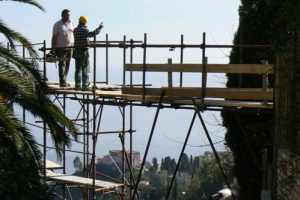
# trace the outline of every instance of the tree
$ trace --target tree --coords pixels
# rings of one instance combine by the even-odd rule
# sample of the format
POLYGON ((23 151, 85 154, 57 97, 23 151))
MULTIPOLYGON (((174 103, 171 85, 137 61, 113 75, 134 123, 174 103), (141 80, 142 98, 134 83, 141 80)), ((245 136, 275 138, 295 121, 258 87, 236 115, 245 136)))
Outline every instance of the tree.
POLYGON ((168 156, 164 158, 164 163, 163 161, 164 166, 163 164, 163 169, 167 171, 169 174, 172 170, 172 160, 170 156, 168 156))
MULTIPOLYGON (((281 113, 279 123, 285 124, 286 130, 284 137, 280 138, 280 143, 289 147, 295 154, 299 149, 299 129, 300 109, 299 105, 300 93, 300 86, 299 81, 300 69, 299 65, 300 61, 299 44, 300 33, 299 0, 283 0, 279 1, 261 0, 242 0, 239 10, 239 14, 240 20, 238 29, 234 38, 234 44, 254 44, 271 45, 271 49, 243 49, 233 48, 230 55, 230 63, 259 63, 263 60, 268 60, 271 64, 278 53, 286 55, 286 69, 277 69, 277 74, 287 75, 285 82, 286 86, 281 93, 285 100, 277 100, 282 102, 281 108, 275 110, 287 111, 281 113)), ((269 139, 272 138, 272 134, 274 125, 272 122, 273 118, 273 114, 261 113, 232 113, 222 112, 224 126, 227 128, 226 138, 226 142, 234 154, 235 162, 235 170, 241 190, 240 193, 242 199, 259 199, 262 181, 262 152, 266 151, 269 156, 268 161, 272 159, 272 144, 269 139)), ((261 85, 261 77, 244 75, 243 76, 228 74, 228 78, 227 87, 257 87, 261 85)))
POLYGON ((196 156, 193 160, 192 170, 193 168, 192 173, 192 177, 196 171, 197 173, 198 168, 199 170, 200 164, 200 160, 199 156, 196 156))
POLYGON ((194 173, 193 169, 193 165, 194 159, 192 155, 190 155, 189 164, 190 168, 189 166, 189 174, 192 175, 193 175, 193 171, 194 173))
POLYGON ((180 171, 183 172, 189 172, 190 166, 189 159, 187 155, 187 154, 184 153, 182 156, 182 158, 180 164, 180 171))
POLYGON ((157 158, 153 158, 152 161, 153 167, 155 170, 156 173, 158 169, 158 163, 157 158))
POLYGON ((83 164, 79 157, 80 156, 76 156, 73 161, 74 169, 75 167, 76 171, 79 171, 83 169, 83 164))
POLYGON ((165 163, 165 162, 163 158, 162 157, 161 161, 160 171, 166 170, 164 169, 165 163))
POLYGON ((176 165, 176 161, 175 158, 173 158, 170 163, 169 173, 171 173, 171 174, 175 172, 176 165))
MULTIPOLYGON (((13 107, 17 105, 29 112, 35 117, 43 120, 48 127, 59 158, 61 157, 62 149, 64 145, 70 146, 70 135, 76 138, 76 129, 74 125, 50 99, 48 87, 44 81, 41 73, 38 68, 38 54, 33 48, 31 43, 23 36, 19 33, 11 29, 0 19, 0 32, 9 42, 11 49, 6 48, 3 43, 0 43, 0 118, 0 197, 4 196, 8 199, 42 199, 47 198, 44 192, 45 188, 41 184, 40 179, 40 175, 42 171, 42 164, 41 153, 38 148, 37 143, 32 134, 24 124, 19 120, 14 112, 13 107), (28 52, 30 59, 25 59, 17 55, 16 47, 16 43, 22 44, 28 52), (66 134, 67 130, 71 135, 66 134), (13 167, 17 165, 21 167, 13 167)), ((43 11, 43 7, 33 0, 17 0, 20 2, 32 5, 43 11)))
MULTIPOLYGON (((201 157, 201 164, 194 176, 192 178, 184 199, 206 199, 213 194, 219 190, 223 188, 224 180, 213 153, 211 152, 205 152, 201 157)), ((232 167, 232 158, 228 152, 218 152, 221 158, 223 168, 227 168, 227 169, 232 167), (223 155, 229 155, 225 157, 223 155)), ((230 178, 232 178, 232 175, 229 171, 225 174, 230 178)), ((197 155, 194 160, 198 157, 197 155)))

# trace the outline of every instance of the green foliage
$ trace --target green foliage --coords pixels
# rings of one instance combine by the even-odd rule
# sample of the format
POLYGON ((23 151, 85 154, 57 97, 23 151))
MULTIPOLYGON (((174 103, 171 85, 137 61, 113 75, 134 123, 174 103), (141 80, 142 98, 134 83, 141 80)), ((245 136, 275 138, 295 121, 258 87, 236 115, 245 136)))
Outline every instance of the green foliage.
MULTIPOLYGON (((289 55, 293 55, 296 48, 295 44, 297 24, 299 21, 299 1, 293 0, 272 1, 268 0, 242 0, 241 5, 239 9, 240 23, 233 42, 235 44, 254 44, 271 45, 270 49, 245 49, 233 48, 230 57, 230 63, 259 63, 263 60, 267 60, 271 63, 274 63, 274 58, 278 52, 284 52, 289 55)), ((269 155, 268 162, 272 161, 272 149, 273 117, 273 113, 240 113, 224 112, 222 114, 224 126, 227 128, 226 142, 234 154, 235 162, 235 173, 238 179, 240 186, 240 199, 259 199, 262 186, 262 152, 267 150, 267 155, 269 155)), ((238 75, 228 74, 227 87, 261 87, 261 76, 245 75, 242 76, 238 75)), ((288 70, 291 76, 288 80, 294 82, 288 86, 291 91, 297 91, 294 76, 297 72, 292 70, 288 70)), ((295 125, 289 126, 290 131, 289 144, 295 143, 295 125)), ((287 123, 296 124, 296 107, 291 109, 291 117, 287 123)), ((297 106, 296 99, 295 92, 290 93, 291 105, 297 106)), ((273 77, 269 77, 271 81, 269 86, 272 86, 273 77)))
MULTIPOLYGON (((197 168, 194 169, 195 175, 191 180, 191 174, 188 170, 178 173, 172 187, 169 197, 170 200, 201 199, 205 199, 204 197, 217 191, 222 188, 223 178, 217 165, 213 153, 209 152, 205 152, 205 154, 201 156, 195 156, 197 157, 190 156, 190 159, 187 155, 183 156, 189 159, 185 162, 188 163, 189 169, 193 166, 197 168)), ((143 174, 141 179, 145 184, 140 183, 138 192, 141 200, 154 200, 165 199, 170 186, 171 181, 174 171, 160 170, 146 170, 155 168, 153 165, 158 165, 156 157, 152 159, 152 164, 148 163, 146 169, 143 174), (148 181, 150 185, 146 185, 148 181)), ((114 165, 110 164, 106 164, 98 161, 96 168, 98 173, 99 172, 115 179, 120 179, 120 173, 114 165)), ((221 157, 223 167, 225 168, 228 176, 231 177, 232 158, 230 152, 219 152, 219 156, 221 157)), ((166 163, 161 165, 165 166, 168 170, 168 164, 173 165, 171 163, 175 162, 175 159, 168 156, 161 160, 166 163)), ((81 191, 77 189, 72 189, 71 192, 73 197, 77 199, 82 197, 81 191)), ((83 171, 78 169, 74 175, 83 176, 83 171)), ((133 176, 137 177, 139 169, 133 169, 133 176)), ((77 163, 81 163, 79 156, 73 160, 77 163)), ((105 196, 105 199, 115 199, 114 196, 105 196)), ((96 178, 103 180, 111 180, 99 176, 96 178)), ((127 170, 126 177, 131 176, 127 170)), ((127 189, 126 196, 129 195, 127 189)), ((171 166, 170 170, 173 170, 171 166)))
POLYGON ((161 166, 161 170, 164 170, 168 172, 169 174, 174 172, 176 166, 176 162, 175 159, 171 159, 171 158, 172 157, 169 156, 165 157, 162 161, 161 166))
MULTIPOLYGON (((118 169, 115 165, 108 164, 100 162, 99 161, 96 165, 96 171, 107 176, 111 177, 115 179, 119 179, 120 177, 120 173, 118 169)), ((103 180, 111 181, 111 180, 101 176, 96 176, 100 179, 103 180)))
POLYGON ((179 170, 181 172, 186 172, 186 173, 190 172, 190 161, 188 156, 184 153, 181 160, 179 170))
MULTIPOLYGON (((223 188, 224 180, 220 170, 217 164, 214 154, 211 152, 205 152, 200 158, 201 162, 200 166, 197 170, 197 172, 192 178, 189 186, 184 199, 206 199, 219 190, 223 188)), ((232 178, 232 171, 231 171, 233 163, 232 162, 232 157, 230 152, 219 152, 218 154, 222 161, 222 165, 229 180, 233 179, 232 178)))
POLYGON ((158 163, 157 158, 153 158, 152 160, 152 164, 155 171, 157 172, 158 168, 158 163))
POLYGON ((0 195, 1 199, 6 200, 17 199, 21 200, 34 199, 41 200, 50 199, 46 192, 47 188, 42 184, 39 172, 40 170, 35 163, 35 159, 33 156, 27 155, 21 152, 12 155, 7 153, 6 155, 0 154, 1 158, 0 165, 1 166, 0 173, 0 195), (12 156, 14 157, 7 158, 7 156, 12 156))
POLYGON ((73 161, 74 169, 77 171, 79 171, 83 169, 83 164, 79 157, 80 156, 76 156, 73 161))
MULTIPOLYGON (((31 114, 36 118, 42 119, 49 128, 55 147, 57 147, 57 154, 60 158, 62 154, 62 147, 70 145, 70 136, 76 137, 76 129, 74 125, 52 101, 49 95, 48 88, 39 69, 38 62, 39 58, 37 52, 34 50, 32 45, 24 36, 8 27, 1 19, 0 22, 0 32, 9 42, 10 47, 9 49, 0 42, 0 139, 0 167, 1 199, 46 199, 45 188, 42 181, 42 167, 41 154, 37 146, 36 141, 30 132, 18 118, 13 109, 14 106, 18 106, 31 114), (30 58, 24 58, 18 55, 15 43, 23 45, 30 58), (69 135, 65 132, 69 130, 69 135)), ((19 0, 18 2, 29 4, 43 10, 43 9, 35 0, 19 0)))

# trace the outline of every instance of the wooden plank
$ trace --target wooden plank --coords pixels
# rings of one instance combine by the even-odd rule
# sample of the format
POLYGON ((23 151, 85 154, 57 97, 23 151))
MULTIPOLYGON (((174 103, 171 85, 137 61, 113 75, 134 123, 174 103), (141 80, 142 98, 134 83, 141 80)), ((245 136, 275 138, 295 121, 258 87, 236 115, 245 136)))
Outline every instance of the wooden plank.
MULTIPOLYGON (((50 180, 52 180, 64 182, 70 184, 82 185, 83 186, 92 187, 93 185, 93 179, 83 177, 67 175, 67 174, 56 173, 49 171, 47 171, 47 178, 50 180)), ((123 186, 123 184, 108 182, 107 181, 95 180, 95 186, 96 188, 111 189, 115 189, 115 188, 123 186)))
POLYGON ((64 167, 61 165, 46 159, 46 169, 59 169, 64 167))
MULTIPOLYGON (((214 98, 219 99, 217 101, 204 99, 208 106, 229 107, 240 107, 263 108, 271 108, 270 101, 272 101, 273 93, 273 89, 267 88, 267 92, 263 92, 263 89, 247 89, 233 88, 229 89, 225 88, 208 88, 206 95, 207 98, 214 98), (267 97, 263 100, 258 95, 253 100, 248 94, 246 99, 244 94, 246 93, 257 95, 252 92, 255 91, 261 93, 266 93, 267 97), (239 101, 233 101, 223 100, 226 94, 226 98, 236 100, 241 100, 239 101), (243 94, 243 96, 239 97, 237 91, 241 91, 243 94), (235 94, 234 98, 230 93, 232 90, 235 94), (264 105, 262 101, 269 101, 266 103, 264 105), (224 94, 220 93, 220 91, 223 91, 224 94), (249 102, 245 101, 249 100, 249 102)), ((124 87, 122 91, 110 91, 96 90, 96 96, 102 98, 120 98, 124 100, 133 101, 139 101, 143 102, 156 103, 159 101, 162 88, 147 88, 146 92, 150 95, 147 95, 143 98, 141 91, 141 88, 130 89, 130 87, 124 87)), ((201 88, 172 88, 167 91, 168 95, 175 96, 188 97, 192 97, 196 93, 196 97, 202 97, 198 95, 201 93, 201 88), (176 94, 179 93, 180 95, 176 94)), ((57 88, 55 89, 53 88, 52 92, 56 94, 87 94, 92 95, 92 91, 77 91, 70 89, 57 88)), ((171 101, 166 97, 163 101, 164 103, 168 103, 185 105, 192 104, 192 102, 184 100, 176 100, 176 98, 171 101)))
MULTIPOLYGON (((206 68, 207 73, 230 73, 253 74, 272 74, 273 72, 273 65, 267 64, 269 65, 261 64, 208 64, 207 63, 206 68)), ((203 72, 203 65, 201 64, 170 64, 172 65, 166 64, 146 64, 146 71, 157 72, 188 72, 190 73, 203 72)), ((143 71, 143 64, 125 64, 124 68, 126 72, 127 71, 143 71)))
MULTIPOLYGON (((229 99, 252 100, 260 100, 273 101, 273 89, 269 89, 265 91, 261 88, 206 88, 206 98, 216 98, 229 99)), ((145 88, 145 95, 149 95, 158 96, 162 93, 162 90, 165 90, 165 96, 178 97, 196 97, 201 98, 202 88, 196 88, 198 87, 190 88, 184 87, 186 88, 145 88)), ((139 95, 143 94, 142 88, 135 88, 125 87, 121 90, 123 94, 139 95)))
MULTIPOLYGON (((239 100, 241 101, 234 100, 236 101, 228 100, 214 100, 208 99, 210 100, 204 100, 204 105, 208 107, 224 107, 245 108, 250 108, 267 109, 271 109, 273 108, 273 104, 274 103, 270 102, 265 103, 261 101, 245 101, 239 100)), ((144 101, 142 95, 127 95, 123 97, 127 100, 136 101, 142 101, 150 103, 158 103, 161 97, 157 96, 145 96, 145 97, 144 101)), ((178 100, 165 98, 164 100, 163 98, 163 103, 167 103, 179 105, 194 105, 193 101, 191 100, 178 100)))

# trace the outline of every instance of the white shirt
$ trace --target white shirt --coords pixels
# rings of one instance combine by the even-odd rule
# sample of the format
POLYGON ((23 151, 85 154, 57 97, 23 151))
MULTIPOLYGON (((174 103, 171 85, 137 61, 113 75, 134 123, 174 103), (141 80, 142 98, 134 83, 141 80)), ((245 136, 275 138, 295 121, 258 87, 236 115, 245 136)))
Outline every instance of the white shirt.
POLYGON ((63 47, 72 46, 74 43, 74 34, 73 36, 74 25, 70 20, 64 23, 62 20, 60 20, 56 22, 53 27, 53 35, 57 37, 55 47, 63 47))

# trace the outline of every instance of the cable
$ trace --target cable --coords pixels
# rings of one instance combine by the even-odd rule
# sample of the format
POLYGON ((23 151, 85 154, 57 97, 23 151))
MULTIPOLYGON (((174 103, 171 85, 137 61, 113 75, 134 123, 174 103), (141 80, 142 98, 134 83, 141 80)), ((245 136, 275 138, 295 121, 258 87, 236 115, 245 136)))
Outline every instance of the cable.
MULTIPOLYGON (((209 30, 209 33, 211 37, 215 43, 217 46, 218 44, 211 32, 209 30)), ((227 57, 228 59, 229 55, 226 55, 226 54, 223 50, 222 48, 218 48, 224 56, 225 57, 227 57)))
MULTIPOLYGON (((198 147, 198 148, 210 146, 209 144, 197 145, 187 144, 187 146, 194 147, 198 147)), ((183 144, 183 142, 181 142, 172 138, 169 137, 164 134, 162 134, 162 135, 171 141, 181 144, 183 144)), ((218 141, 213 143, 214 144, 218 144, 225 141, 226 140, 222 140, 218 141)))

